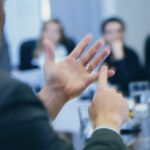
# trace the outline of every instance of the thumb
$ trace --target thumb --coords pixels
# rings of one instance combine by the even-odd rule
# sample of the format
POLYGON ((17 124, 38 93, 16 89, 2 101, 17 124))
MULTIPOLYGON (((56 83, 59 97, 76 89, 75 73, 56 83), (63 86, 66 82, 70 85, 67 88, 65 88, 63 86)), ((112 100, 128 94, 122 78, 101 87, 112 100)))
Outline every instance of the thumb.
POLYGON ((44 40, 43 44, 45 52, 45 62, 47 62, 54 63, 55 61, 55 49, 53 44, 48 40, 44 40))

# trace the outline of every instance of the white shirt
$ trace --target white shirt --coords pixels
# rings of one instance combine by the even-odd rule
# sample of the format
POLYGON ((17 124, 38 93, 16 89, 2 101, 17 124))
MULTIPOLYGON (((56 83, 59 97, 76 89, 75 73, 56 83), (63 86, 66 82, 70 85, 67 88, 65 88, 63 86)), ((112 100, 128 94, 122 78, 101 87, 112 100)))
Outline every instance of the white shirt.
MULTIPOLYGON (((65 47, 61 44, 57 44, 59 45, 56 45, 55 50, 55 61, 58 62, 63 60, 67 55, 67 51, 65 47)), ((45 59, 45 55, 44 51, 45 50, 41 51, 38 58, 32 60, 32 64, 37 65, 41 68, 43 68, 44 63, 45 59)))
POLYGON ((113 131, 118 134, 120 135, 120 133, 117 133, 119 132, 114 129, 115 128, 104 126, 100 126, 96 128, 95 131, 102 129, 107 129, 113 131))

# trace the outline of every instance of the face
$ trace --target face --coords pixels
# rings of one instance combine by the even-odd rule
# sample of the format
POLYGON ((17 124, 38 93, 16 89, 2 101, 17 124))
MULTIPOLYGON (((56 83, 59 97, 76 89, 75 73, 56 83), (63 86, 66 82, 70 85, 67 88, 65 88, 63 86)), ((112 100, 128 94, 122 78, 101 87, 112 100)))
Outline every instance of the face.
POLYGON ((124 37, 124 30, 121 24, 117 22, 112 22, 108 23, 105 27, 104 34, 104 38, 106 42, 106 43, 111 44, 116 41, 119 40, 123 41, 124 37))
POLYGON ((4 24, 5 16, 4 10, 3 7, 3 0, 0 0, 0 41, 1 43, 1 38, 4 24))
POLYGON ((61 35, 61 30, 60 32, 61 28, 59 24, 54 22, 51 22, 47 24, 46 25, 42 34, 42 39, 48 39, 55 45, 60 41, 61 35))

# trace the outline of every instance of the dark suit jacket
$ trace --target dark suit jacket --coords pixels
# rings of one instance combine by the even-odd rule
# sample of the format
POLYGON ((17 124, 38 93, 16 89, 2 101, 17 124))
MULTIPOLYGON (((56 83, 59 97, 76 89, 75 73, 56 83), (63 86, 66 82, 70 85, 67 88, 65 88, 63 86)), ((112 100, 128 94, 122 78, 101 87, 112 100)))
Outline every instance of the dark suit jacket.
POLYGON ((9 48, 4 34, 3 33, 3 38, 0 48, 0 69, 4 71, 9 72, 11 69, 10 61, 9 54, 9 48))
MULTIPOLYGON (((40 100, 33 94, 31 89, 25 85, 17 81, 12 79, 7 75, 1 72, 0 73, 0 150, 73 150, 72 146, 63 140, 58 137, 51 127, 49 118, 46 110, 44 106, 40 100)), ((85 148, 85 150, 125 150, 125 147, 120 136, 116 133, 110 130, 102 129, 96 131, 85 148)))

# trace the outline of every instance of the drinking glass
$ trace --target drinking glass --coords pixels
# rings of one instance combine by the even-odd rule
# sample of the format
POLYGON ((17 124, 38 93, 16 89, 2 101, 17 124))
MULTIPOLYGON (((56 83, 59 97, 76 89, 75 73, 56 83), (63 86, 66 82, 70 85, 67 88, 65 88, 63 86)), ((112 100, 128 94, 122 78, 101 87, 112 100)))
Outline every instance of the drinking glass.
POLYGON ((84 144, 87 143, 93 132, 93 125, 91 121, 89 116, 88 109, 89 106, 82 106, 78 108, 79 115, 81 128, 81 134, 84 144))
POLYGON ((145 81, 141 81, 139 82, 131 82, 129 85, 129 89, 130 97, 134 99, 135 103, 136 104, 145 103, 145 99, 146 101, 145 97, 144 97, 146 92, 149 91, 149 82, 145 81))

